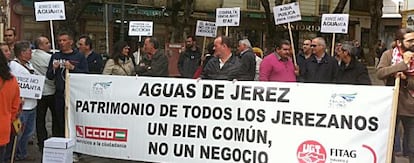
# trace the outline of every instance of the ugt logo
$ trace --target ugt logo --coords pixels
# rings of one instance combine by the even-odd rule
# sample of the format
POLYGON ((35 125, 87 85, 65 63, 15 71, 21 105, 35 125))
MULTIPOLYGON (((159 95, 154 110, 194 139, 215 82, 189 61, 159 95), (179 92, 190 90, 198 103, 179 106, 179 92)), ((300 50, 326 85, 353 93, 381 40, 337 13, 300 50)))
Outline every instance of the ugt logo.
POLYGON ((297 150, 297 158, 299 162, 300 163, 325 163, 326 159, 326 151, 324 147, 318 142, 313 140, 309 140, 300 144, 297 150))

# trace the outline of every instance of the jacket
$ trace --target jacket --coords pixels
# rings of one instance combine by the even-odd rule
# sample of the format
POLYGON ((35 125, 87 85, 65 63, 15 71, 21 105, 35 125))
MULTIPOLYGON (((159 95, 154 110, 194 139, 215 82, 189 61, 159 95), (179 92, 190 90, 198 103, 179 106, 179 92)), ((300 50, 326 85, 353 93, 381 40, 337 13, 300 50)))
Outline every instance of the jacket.
POLYGON ((9 143, 10 139, 11 129, 11 123, 15 120, 20 107, 20 90, 18 85, 17 80, 14 76, 12 79, 5 81, 1 78, 0 79, 0 92, 0 126, 0 146, 2 146, 8 143, 9 143))
POLYGON ((138 74, 138 75, 145 76, 163 77, 167 77, 169 75, 168 66, 169 61, 168 60, 167 56, 164 55, 162 51, 163 50, 157 50, 155 54, 154 53, 151 59, 148 55, 149 54, 144 55, 141 60, 136 69, 138 74))
POLYGON ((113 59, 109 59, 106 63, 103 71, 102 74, 109 75, 116 75, 127 76, 131 76, 136 75, 134 65, 131 58, 126 58, 123 62, 120 58, 119 63, 120 65, 115 64, 114 60, 113 59))
POLYGON ((191 78, 193 77, 196 70, 200 65, 201 61, 201 53, 198 48, 194 51, 190 50, 192 49, 187 49, 180 55, 179 60, 177 65, 178 67, 178 69, 181 75, 181 77, 187 78, 191 78))
POLYGON ((355 59, 353 58, 352 57, 351 61, 347 67, 342 61, 339 67, 337 76, 336 83, 341 84, 346 84, 365 85, 371 85, 371 81, 368 72, 367 68, 361 63, 355 59))
POLYGON ((232 55, 225 63, 221 69, 220 68, 220 62, 218 57, 215 57, 209 60, 202 72, 201 77, 203 79, 224 80, 232 80, 240 78, 238 77, 241 65, 240 60, 239 62, 239 57, 232 55))
POLYGON ((241 52, 239 56, 240 57, 241 67, 240 71, 239 72, 239 79, 237 80, 249 81, 253 81, 255 77, 256 71, 256 56, 253 52, 252 49, 248 49, 248 50, 241 52))
MULTIPOLYGON (((407 74, 407 79, 405 80, 401 80, 399 88, 399 94, 397 110, 397 114, 400 115, 405 116, 414 117, 414 97, 410 96, 409 90, 414 90, 414 76, 408 76, 407 74)), ((377 72, 376 74, 378 78, 387 82, 387 80, 395 80, 393 76, 394 76, 394 74, 398 72, 402 72, 406 70, 408 70, 408 66, 402 62, 399 63, 394 65, 391 65, 392 55, 392 49, 390 49, 383 53, 383 54, 377 67, 377 72)))
POLYGON ((338 67, 338 63, 334 58, 329 55, 325 53, 323 58, 322 58, 320 62, 318 62, 315 55, 311 56, 305 63, 303 70, 300 70, 300 73, 303 78, 304 82, 313 83, 334 83, 336 80, 337 71, 338 67))

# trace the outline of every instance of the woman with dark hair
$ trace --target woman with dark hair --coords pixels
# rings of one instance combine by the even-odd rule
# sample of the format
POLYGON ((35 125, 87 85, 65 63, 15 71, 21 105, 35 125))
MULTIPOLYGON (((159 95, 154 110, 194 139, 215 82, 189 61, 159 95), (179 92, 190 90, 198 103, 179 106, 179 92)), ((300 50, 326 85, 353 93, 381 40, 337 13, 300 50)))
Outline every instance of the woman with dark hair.
POLYGON ((16 119, 20 106, 20 92, 16 78, 10 73, 10 69, 8 66, 8 61, 1 49, 0 51, 0 125, 0 162, 4 162, 2 161, 5 160, 4 155, 6 147, 10 140, 11 128, 11 123, 16 119))
POLYGON ((114 45, 114 49, 113 54, 112 54, 110 59, 106 62, 103 72, 103 74, 110 75, 114 75, 131 76, 136 75, 135 69, 134 68, 134 64, 132 58, 129 57, 130 48, 127 43, 127 42, 123 41, 119 41, 114 45))

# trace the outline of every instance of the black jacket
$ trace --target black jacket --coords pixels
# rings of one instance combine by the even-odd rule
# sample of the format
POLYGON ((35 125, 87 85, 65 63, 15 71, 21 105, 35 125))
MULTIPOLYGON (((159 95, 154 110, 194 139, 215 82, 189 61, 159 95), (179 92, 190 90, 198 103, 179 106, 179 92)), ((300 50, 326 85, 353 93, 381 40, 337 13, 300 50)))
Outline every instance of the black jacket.
POLYGON ((101 55, 96 53, 93 50, 92 52, 87 58, 89 73, 92 74, 101 74, 103 69, 103 60, 101 55))
POLYGON ((240 69, 241 64, 238 56, 232 55, 228 60, 223 66, 220 70, 220 63, 219 58, 215 57, 209 60, 202 72, 201 77, 203 79, 223 80, 231 80, 240 78, 238 76, 240 69))
POLYGON ((300 73, 304 80, 304 82, 311 83, 334 83, 336 80, 337 71, 338 67, 338 63, 336 59, 325 53, 324 57, 323 57, 319 63, 318 62, 315 55, 311 56, 305 63, 305 65, 301 71, 300 69, 300 73))
POLYGON ((191 49, 187 49, 180 55, 179 60, 177 65, 178 67, 178 69, 181 75, 181 77, 187 78, 191 78, 193 77, 196 70, 200 65, 201 61, 201 53, 197 47, 196 51, 192 51, 191 49))
POLYGON ((337 80, 336 78, 338 84, 346 84, 365 85, 371 85, 371 81, 368 72, 367 68, 361 63, 355 59, 352 59, 348 66, 346 68, 346 65, 342 62, 339 67, 337 76, 337 80))
POLYGON ((136 71, 138 75, 145 76, 166 77, 169 75, 168 66, 168 60, 167 56, 164 55, 162 50, 157 50, 155 54, 153 55, 151 59, 149 58, 147 54, 143 56, 138 65, 136 68, 136 71))
POLYGON ((256 73, 256 63, 255 56, 257 56, 253 53, 252 49, 247 49, 249 50, 245 51, 239 55, 241 64, 241 68, 239 71, 239 76, 238 80, 249 81, 253 81, 256 73))

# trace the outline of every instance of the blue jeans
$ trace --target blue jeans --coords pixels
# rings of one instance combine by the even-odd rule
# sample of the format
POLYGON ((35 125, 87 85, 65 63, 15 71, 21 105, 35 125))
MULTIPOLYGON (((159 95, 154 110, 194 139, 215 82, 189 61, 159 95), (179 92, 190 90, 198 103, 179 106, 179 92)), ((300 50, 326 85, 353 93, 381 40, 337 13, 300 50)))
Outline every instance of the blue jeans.
POLYGON ((20 119, 23 125, 23 129, 21 134, 18 136, 17 147, 16 158, 21 159, 25 159, 27 156, 27 148, 29 139, 31 138, 35 130, 36 114, 36 107, 35 109, 26 111, 24 109, 20 115, 20 119))

